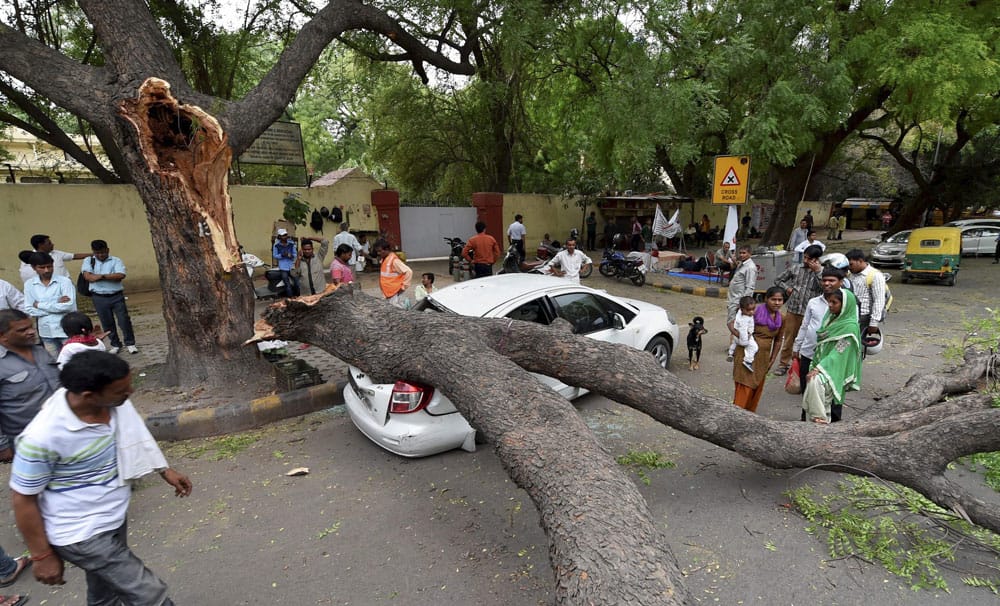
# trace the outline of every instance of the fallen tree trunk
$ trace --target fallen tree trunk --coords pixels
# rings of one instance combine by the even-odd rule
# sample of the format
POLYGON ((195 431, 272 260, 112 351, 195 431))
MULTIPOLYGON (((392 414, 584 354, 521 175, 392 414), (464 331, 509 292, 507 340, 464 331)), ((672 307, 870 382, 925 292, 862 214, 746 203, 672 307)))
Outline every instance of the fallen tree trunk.
POLYGON ((1000 449, 1000 412, 979 398, 938 405, 941 395, 970 383, 970 376, 985 369, 987 355, 971 356, 957 380, 921 378, 927 397, 916 407, 916 389, 906 389, 879 408, 888 412, 868 422, 862 419, 828 426, 768 420, 696 391, 662 369, 644 352, 570 334, 567 328, 500 319, 468 318, 451 314, 405 312, 344 287, 320 295, 274 304, 257 325, 256 339, 279 338, 308 342, 369 373, 378 382, 404 380, 433 385, 445 393, 470 423, 488 439, 513 480, 533 498, 549 541, 558 604, 677 604, 690 602, 673 555, 632 482, 620 471, 567 401, 543 386, 527 371, 548 375, 601 394, 640 411, 669 426, 775 468, 828 467, 856 474, 870 474, 914 488, 935 502, 987 528, 1000 532, 1000 507, 980 500, 943 476, 948 463, 964 455, 1000 449), (928 379, 940 387, 928 390, 928 379))

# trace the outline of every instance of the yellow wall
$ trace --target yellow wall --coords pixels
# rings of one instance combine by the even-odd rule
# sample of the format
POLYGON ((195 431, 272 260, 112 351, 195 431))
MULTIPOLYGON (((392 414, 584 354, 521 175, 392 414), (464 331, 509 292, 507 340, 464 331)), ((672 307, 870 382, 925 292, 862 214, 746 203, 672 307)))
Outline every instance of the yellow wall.
MULTIPOLYGON (((127 185, 17 184, 0 184, 0 204, 6 219, 0 225, 0 277, 21 289, 17 252, 30 248, 30 236, 37 233, 49 235, 58 250, 88 253, 91 239, 107 240, 112 254, 123 259, 128 269, 127 289, 132 291, 151 290, 159 287, 158 268, 155 259, 145 209, 134 187, 127 185)), ((368 177, 342 179, 332 186, 310 189, 304 188, 231 186, 237 235, 247 251, 252 252, 266 261, 270 261, 270 238, 273 222, 281 218, 282 200, 286 192, 298 192, 313 208, 341 206, 345 219, 350 218, 352 231, 377 231, 377 219, 370 202, 370 192, 383 186, 368 177)), ((323 236, 331 238, 340 230, 336 223, 326 222, 323 236)), ((298 235, 317 235, 308 225, 298 227, 298 235)), ((71 274, 78 273, 81 261, 68 263, 71 274)))
MULTIPOLYGON (((504 194, 503 220, 504 218, 503 232, 505 236, 507 227, 513 222, 515 214, 521 214, 528 234, 526 243, 529 251, 541 241, 544 234, 549 233, 552 238, 561 241, 567 236, 572 228, 578 229, 585 236, 583 221, 584 215, 575 202, 575 198, 571 198, 554 195, 534 194, 504 194)), ((588 207, 587 213, 597 208, 588 207)))

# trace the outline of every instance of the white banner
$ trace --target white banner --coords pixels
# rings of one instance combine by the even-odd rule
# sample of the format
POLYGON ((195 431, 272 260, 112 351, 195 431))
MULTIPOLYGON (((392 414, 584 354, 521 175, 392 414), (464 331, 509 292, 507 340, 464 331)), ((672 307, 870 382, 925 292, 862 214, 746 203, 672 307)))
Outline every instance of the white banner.
POLYGON ((731 245, 731 250, 735 250, 736 236, 739 226, 740 217, 739 216, 738 206, 733 205, 729 205, 727 219, 723 237, 723 241, 728 241, 731 245))

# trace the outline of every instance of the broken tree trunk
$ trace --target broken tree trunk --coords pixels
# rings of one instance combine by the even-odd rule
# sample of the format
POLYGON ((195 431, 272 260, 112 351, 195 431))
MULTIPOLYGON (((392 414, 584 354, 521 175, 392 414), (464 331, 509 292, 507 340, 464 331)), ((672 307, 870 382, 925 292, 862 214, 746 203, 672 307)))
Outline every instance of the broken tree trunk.
POLYGON ((648 353, 571 334, 559 327, 501 319, 468 318, 451 314, 406 312, 346 288, 273 305, 258 324, 255 339, 279 337, 312 343, 368 373, 378 382, 413 381, 438 387, 493 446, 511 478, 533 498, 549 541, 558 604, 677 604, 690 602, 674 558, 634 486, 597 442, 569 403, 543 386, 526 371, 548 375, 601 394, 643 412, 669 426, 775 468, 827 467, 857 474, 870 474, 914 488, 935 502, 991 530, 1000 531, 1000 507, 978 499, 943 476, 948 463, 964 455, 1000 449, 1000 409, 990 408, 984 398, 966 398, 961 406, 938 403, 941 395, 968 385, 968 377, 981 376, 989 356, 970 356, 959 380, 946 380, 947 375, 914 381, 869 424, 864 419, 832 425, 771 421, 696 391, 659 367, 648 353), (914 413, 913 399, 923 402, 923 415, 914 413))
POLYGON ((251 350, 241 346, 246 334, 252 331, 254 295, 249 276, 241 268, 226 178, 232 155, 219 122, 199 108, 181 104, 171 96, 169 84, 153 77, 143 82, 137 98, 124 101, 119 112, 128 122, 119 124, 120 135, 136 144, 124 146, 136 187, 145 205, 160 274, 169 347, 164 377, 167 384, 186 386, 257 387, 266 369, 251 350))

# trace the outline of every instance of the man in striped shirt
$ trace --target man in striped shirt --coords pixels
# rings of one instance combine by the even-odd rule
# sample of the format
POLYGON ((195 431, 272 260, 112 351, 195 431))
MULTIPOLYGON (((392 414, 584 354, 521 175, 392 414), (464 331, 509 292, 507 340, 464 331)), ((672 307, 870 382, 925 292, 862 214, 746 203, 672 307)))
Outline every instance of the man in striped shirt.
POLYGON ((81 352, 68 361, 59 375, 63 386, 48 401, 18 439, 10 480, 16 522, 31 553, 35 578, 46 585, 63 584, 64 561, 69 561, 86 572, 89 604, 173 605, 164 582, 151 572, 127 545, 126 517, 132 489, 127 480, 155 469, 180 497, 189 495, 193 486, 188 477, 166 466, 161 453, 128 398, 132 391, 132 379, 127 362, 107 352, 81 352))
POLYGON ((780 376, 786 374, 793 358, 793 342, 802 322, 810 299, 822 293, 820 278, 822 268, 819 261, 824 249, 817 245, 812 245, 804 249, 802 264, 787 268, 776 280, 775 285, 785 289, 786 301, 786 311, 782 328, 784 337, 779 365, 774 374, 780 376))

